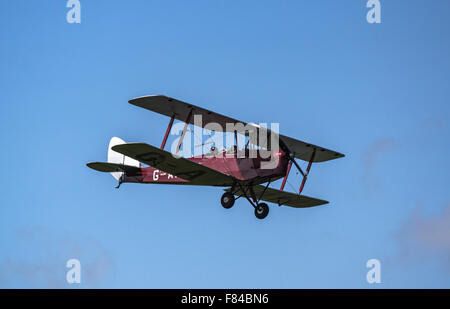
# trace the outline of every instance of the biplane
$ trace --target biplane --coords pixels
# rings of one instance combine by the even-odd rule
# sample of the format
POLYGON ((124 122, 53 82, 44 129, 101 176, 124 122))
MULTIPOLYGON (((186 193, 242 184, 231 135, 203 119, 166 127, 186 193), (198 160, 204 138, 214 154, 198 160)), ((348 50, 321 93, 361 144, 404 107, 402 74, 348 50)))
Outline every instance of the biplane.
MULTIPOLYGON (((265 202, 297 208, 304 208, 327 204, 328 201, 301 195, 313 163, 322 162, 344 157, 341 153, 276 133, 257 125, 248 124, 203 108, 162 95, 152 95, 132 99, 128 103, 170 117, 170 121, 165 133, 160 148, 143 143, 127 143, 114 136, 109 143, 107 162, 91 162, 86 165, 97 171, 110 173, 118 182, 117 188, 124 183, 168 184, 224 187, 224 192, 221 198, 221 205, 228 210, 234 205, 236 199, 243 197, 253 206, 255 216, 259 219, 263 219, 269 214, 269 207, 265 202), (179 151, 189 124, 204 127, 209 123, 217 123, 226 131, 229 124, 233 124, 233 132, 224 132, 235 135, 235 145, 230 149, 210 149, 216 152, 222 152, 222 156, 203 154, 190 157, 181 157, 164 150, 167 140, 175 119, 185 123, 175 151, 179 151), (261 136, 276 136, 275 143, 266 141, 265 149, 271 153, 270 160, 276 159, 270 168, 261 168, 268 159, 259 154, 261 150, 256 150, 256 155, 250 157, 249 140, 243 149, 239 149, 237 134, 249 135, 249 127, 259 132, 261 136), (292 166, 296 167, 303 177, 298 193, 283 191, 292 166), (270 184, 283 177, 280 189, 271 188, 270 184), (305 171, 301 168, 296 159, 308 162, 305 171), (194 121, 194 115, 201 115, 201 123, 194 121), (244 127, 246 132, 237 132, 239 127, 244 127)), ((251 144, 259 146, 261 139, 253 139, 251 144)))

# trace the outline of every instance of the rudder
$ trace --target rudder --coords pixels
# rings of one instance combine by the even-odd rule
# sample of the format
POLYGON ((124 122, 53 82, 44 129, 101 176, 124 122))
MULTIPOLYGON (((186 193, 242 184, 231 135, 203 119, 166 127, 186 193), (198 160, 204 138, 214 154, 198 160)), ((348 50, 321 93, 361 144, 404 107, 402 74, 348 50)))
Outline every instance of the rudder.
MULTIPOLYGON (((112 151, 112 147, 120 144, 125 144, 125 141, 117 137, 112 137, 109 143, 107 156, 108 158, 108 163, 113 163, 126 165, 131 166, 140 167, 140 162, 136 160, 121 154, 113 150, 112 151)), ((123 173, 121 172, 112 172, 111 175, 117 180, 119 180, 123 173)))

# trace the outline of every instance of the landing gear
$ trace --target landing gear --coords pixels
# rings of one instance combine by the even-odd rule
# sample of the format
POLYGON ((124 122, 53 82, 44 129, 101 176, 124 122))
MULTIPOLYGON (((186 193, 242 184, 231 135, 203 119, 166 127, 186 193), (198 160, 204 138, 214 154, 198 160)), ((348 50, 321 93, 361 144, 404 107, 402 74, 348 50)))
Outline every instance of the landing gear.
POLYGON ((254 211, 255 215, 258 219, 263 219, 267 216, 269 212, 269 208, 267 204, 265 203, 261 203, 256 206, 254 211))
POLYGON ((232 207, 234 205, 235 201, 235 196, 230 192, 226 192, 222 195, 221 199, 221 203, 224 208, 228 209, 232 207))
MULTIPOLYGON (((234 204, 236 200, 243 196, 247 199, 250 204, 254 207, 254 211, 255 215, 258 219, 262 219, 266 218, 269 212, 269 206, 265 203, 258 203, 262 199, 257 197, 254 191, 252 186, 250 185, 245 186, 238 183, 234 185, 231 189, 223 194, 221 198, 221 203, 223 207, 227 209, 231 208, 234 204), (235 186, 239 186, 239 190, 235 191, 235 186), (238 195, 237 199, 235 196, 236 193, 238 195)), ((260 196, 261 197, 263 196, 267 188, 270 183, 270 180, 268 184, 260 196)))

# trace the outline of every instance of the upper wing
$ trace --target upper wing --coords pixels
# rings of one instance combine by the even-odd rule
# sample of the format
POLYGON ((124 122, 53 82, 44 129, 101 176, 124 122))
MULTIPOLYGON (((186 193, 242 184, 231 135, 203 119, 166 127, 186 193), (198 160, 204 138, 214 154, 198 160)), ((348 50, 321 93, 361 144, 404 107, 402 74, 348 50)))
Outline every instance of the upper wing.
POLYGON ((294 157, 306 161, 310 161, 314 148, 316 151, 313 162, 322 162, 343 157, 345 156, 344 154, 331 150, 322 147, 297 140, 293 138, 282 135, 280 135, 280 143, 281 148, 284 148, 281 146, 282 142, 287 148, 290 152, 294 153, 294 157))
POLYGON ((208 110, 191 104, 187 103, 162 95, 152 95, 131 99, 129 103, 152 111, 170 117, 175 116, 175 119, 182 121, 186 121, 186 118, 192 109, 192 115, 189 122, 190 124, 194 124, 194 115, 202 115, 202 120, 201 127, 203 127, 209 123, 218 123, 226 130, 226 123, 240 123, 240 121, 208 110))
MULTIPOLYGON (((269 202, 277 204, 281 207, 283 205, 298 208, 303 208, 316 206, 323 205, 328 203, 328 201, 318 199, 302 195, 295 194, 290 192, 282 191, 276 189, 270 188, 265 189, 265 186, 257 185, 252 187, 255 194, 258 199, 269 202)), ((239 189, 238 191, 234 193, 235 195, 242 196, 243 192, 239 189)), ((229 188, 224 191, 230 191, 229 188)))
MULTIPOLYGON (((128 102, 132 104, 155 112, 170 117, 174 116, 176 120, 185 121, 192 110, 192 115, 189 120, 189 123, 194 125, 195 115, 201 115, 201 121, 197 124, 202 127, 209 123, 217 123, 222 127, 223 131, 227 131, 232 132, 237 131, 238 133, 247 135, 254 130, 265 130, 268 135, 271 131, 256 125, 243 122, 188 103, 162 95, 151 95, 133 99, 128 102), (233 124, 232 128, 226 124, 233 124), (239 125, 234 127, 237 124, 242 124, 242 126, 239 125)), ((284 145, 290 152, 293 152, 295 157, 309 162, 314 148, 316 148, 316 153, 313 162, 320 162, 343 157, 344 155, 338 152, 297 140, 280 134, 280 146, 284 145)), ((218 128, 214 130, 219 132, 218 128)))
POLYGON ((274 137, 278 136, 280 148, 284 151, 291 153, 296 158, 306 161, 310 161, 315 148, 316 151, 312 162, 322 162, 339 158, 344 157, 344 155, 338 152, 331 150, 327 149, 323 147, 308 143, 271 131, 270 129, 253 124, 249 125, 258 131, 259 137, 265 138, 267 142, 271 142, 270 141, 272 133, 274 137))
POLYGON ((191 182, 191 184, 217 186, 229 186, 233 184, 234 178, 202 165, 183 158, 176 158, 170 153, 150 145, 143 143, 130 143, 113 146, 111 149, 115 151, 149 165, 191 182))

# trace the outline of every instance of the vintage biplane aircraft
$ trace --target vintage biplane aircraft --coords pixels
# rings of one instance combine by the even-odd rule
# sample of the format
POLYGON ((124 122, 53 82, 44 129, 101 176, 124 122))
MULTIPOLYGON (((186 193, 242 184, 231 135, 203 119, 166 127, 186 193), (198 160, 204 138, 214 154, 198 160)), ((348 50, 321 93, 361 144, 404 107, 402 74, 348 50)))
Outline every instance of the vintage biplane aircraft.
MULTIPOLYGON (((255 125, 244 123, 237 120, 188 103, 183 102, 163 95, 151 95, 130 100, 129 103, 169 117, 170 121, 160 148, 143 143, 126 143, 119 138, 113 137, 110 141, 108 152, 108 162, 91 162, 86 165, 97 171, 111 173, 119 182, 117 188, 123 183, 143 183, 212 186, 225 187, 221 200, 222 206, 227 209, 232 207, 237 198, 245 197, 254 208, 256 218, 263 219, 268 215, 269 209, 268 205, 262 201, 298 208, 302 208, 322 205, 329 203, 323 200, 301 195, 313 162, 321 162, 344 157, 341 153, 272 132, 268 129, 255 125), (204 127, 209 123, 219 123, 225 132, 229 124, 236 124, 241 123, 248 131, 239 133, 234 125, 235 143, 232 150, 223 150, 223 156, 213 156, 205 154, 188 158, 178 157, 164 150, 165 145, 175 119, 186 122, 176 149, 178 153, 189 124, 198 125, 204 127), (260 167, 269 159, 262 157, 256 150, 256 157, 249 157, 249 141, 243 149, 239 150, 237 134, 249 135, 248 127, 258 130, 265 130, 263 134, 275 134, 279 143, 278 147, 271 147, 270 142, 266 142, 266 150, 273 151, 271 159, 276 158, 276 164, 269 169, 260 167), (303 177, 298 194, 289 192, 283 191, 292 165, 296 167, 303 177), (281 186, 279 190, 269 187, 270 183, 283 178, 281 186), (296 161, 296 158, 308 162, 305 172, 296 161), (202 123, 195 123, 193 119, 195 115, 201 115, 202 123), (144 167, 141 163, 148 165, 144 167)), ((260 139, 251 142, 258 144, 260 139)))

